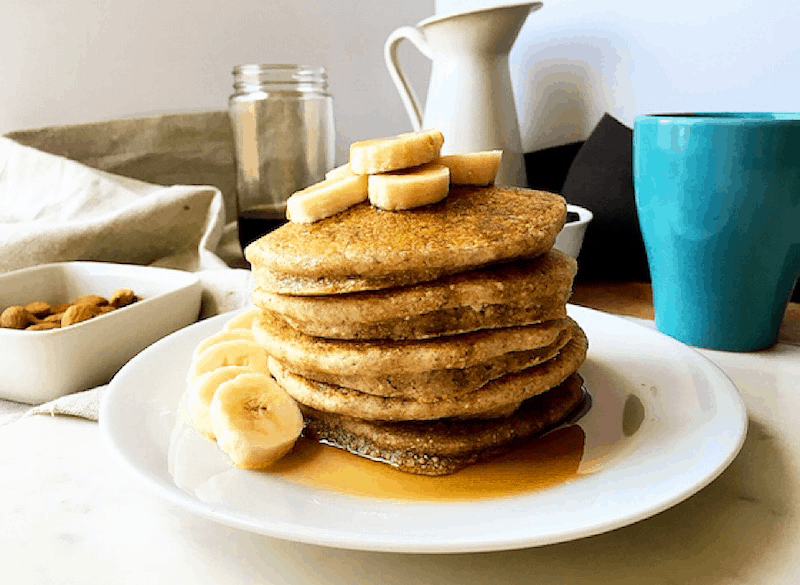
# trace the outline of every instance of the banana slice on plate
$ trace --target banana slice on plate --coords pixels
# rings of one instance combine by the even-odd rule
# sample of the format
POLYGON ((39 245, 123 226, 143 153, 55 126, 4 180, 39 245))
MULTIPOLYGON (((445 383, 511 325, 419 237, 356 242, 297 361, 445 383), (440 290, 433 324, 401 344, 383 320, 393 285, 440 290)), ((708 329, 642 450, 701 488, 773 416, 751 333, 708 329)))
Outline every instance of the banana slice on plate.
POLYGON ((433 161, 438 158, 444 141, 444 135, 438 130, 432 129, 418 132, 406 133, 391 137, 362 141, 351 144, 350 149, 350 167, 353 172, 360 175, 368 175, 403 169, 424 164, 433 161))
POLYGON ((302 432, 304 424, 301 411, 295 402, 269 375, 251 373, 241 374, 219 386, 214 395, 210 408, 211 426, 219 446, 228 456, 236 467, 248 469, 262 469, 269 466, 289 452, 302 432))
POLYGON ((450 184, 467 185, 484 186, 494 183, 502 157, 503 150, 492 150, 479 152, 442 156, 435 162, 447 166, 450 170, 450 184))
POLYGON ((288 198, 286 213, 289 220, 296 223, 309 224, 336 214, 362 201, 367 199, 367 176, 351 174, 340 178, 328 179, 310 186, 293 194, 288 198))
POLYGON ((193 428, 201 434, 212 440, 215 438, 210 419, 210 406, 217 389, 223 383, 233 379, 238 375, 254 372, 247 366, 223 366, 202 374, 193 382, 188 384, 187 393, 187 408, 191 417, 193 428))
POLYGON ((369 200, 375 206, 385 210, 398 210, 409 209, 435 203, 445 198, 449 191, 449 170, 447 166, 430 163, 416 168, 370 176, 368 182, 369 200))
POLYGON ((268 374, 267 355, 264 349, 256 342, 244 340, 230 340, 216 343, 210 346, 201 352, 192 360, 187 377, 187 381, 190 386, 194 384, 200 376, 215 369, 226 366, 243 366, 248 367, 255 372, 268 374))
POLYGON ((257 308, 252 308, 234 317, 227 321, 223 328, 224 331, 229 331, 241 329, 251 330, 253 321, 260 314, 260 310, 257 308))
POLYGON ((226 341, 242 340, 255 342, 254 336, 251 329, 235 329, 228 331, 224 330, 206 338, 197 345, 193 353, 193 360, 197 358, 204 350, 213 345, 226 341))

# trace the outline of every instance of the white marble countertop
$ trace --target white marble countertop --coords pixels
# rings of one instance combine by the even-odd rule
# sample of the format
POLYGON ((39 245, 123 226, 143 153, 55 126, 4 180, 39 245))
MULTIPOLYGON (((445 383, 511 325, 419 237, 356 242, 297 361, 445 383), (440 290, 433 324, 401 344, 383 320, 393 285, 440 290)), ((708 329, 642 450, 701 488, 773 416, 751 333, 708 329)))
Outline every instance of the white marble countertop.
POLYGON ((168 504, 125 471, 100 441, 98 423, 71 417, 31 416, 0 427, 0 500, 4 509, 0 536, 0 582, 12 584, 237 583, 373 583, 394 584, 495 583, 747 584, 800 583, 800 346, 781 345, 753 355, 700 351, 723 369, 739 387, 749 411, 750 426, 743 449, 731 466, 714 482, 694 496, 657 516, 608 533, 567 543, 509 552, 453 555, 411 555, 346 551, 281 541, 222 526, 168 504))

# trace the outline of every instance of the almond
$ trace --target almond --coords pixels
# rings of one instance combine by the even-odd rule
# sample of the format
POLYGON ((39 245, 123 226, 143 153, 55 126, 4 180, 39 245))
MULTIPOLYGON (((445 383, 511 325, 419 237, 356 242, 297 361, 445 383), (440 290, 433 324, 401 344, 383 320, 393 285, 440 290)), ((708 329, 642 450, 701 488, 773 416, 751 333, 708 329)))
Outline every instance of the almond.
POLYGON ((136 297, 133 291, 129 289, 118 289, 109 297, 109 303, 112 307, 117 308, 123 307, 131 304, 136 301, 136 297))
POLYGON ((89 304, 75 304, 65 311, 61 321, 61 326, 65 327, 88 320, 96 316, 100 313, 99 307, 89 304))
POLYGON ((28 303, 25 307, 26 310, 37 318, 41 318, 47 315, 51 312, 51 308, 50 304, 45 302, 39 301, 33 301, 35 302, 28 303))
POLYGON ((5 309, 0 316, 0 327, 15 329, 23 329, 28 325, 36 322, 35 317, 22 306, 12 306, 5 309))
POLYGON ((72 305, 80 305, 103 306, 109 304, 107 299, 98 295, 91 294, 87 295, 84 295, 76 299, 72 303, 72 305))
POLYGON ((28 331, 37 331, 57 329, 61 327, 60 322, 54 321, 42 321, 42 322, 28 326, 26 329, 28 331))

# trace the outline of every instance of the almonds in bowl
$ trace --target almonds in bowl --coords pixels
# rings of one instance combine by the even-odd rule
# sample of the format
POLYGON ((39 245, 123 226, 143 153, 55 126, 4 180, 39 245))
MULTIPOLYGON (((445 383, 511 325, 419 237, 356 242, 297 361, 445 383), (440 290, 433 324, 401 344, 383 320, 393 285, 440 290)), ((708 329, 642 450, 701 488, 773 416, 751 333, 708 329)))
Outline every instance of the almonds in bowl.
POLYGON ((4 326, 0 328, 0 368, 4 373, 0 380, 0 398, 31 404, 37 404, 106 383, 135 354, 162 337, 195 321, 199 315, 201 288, 197 275, 181 271, 142 266, 99 262, 64 262, 38 266, 0 275, 0 320, 4 326))
POLYGON ((50 330, 73 325, 132 304, 140 299, 131 289, 118 289, 112 293, 108 299, 100 295, 90 294, 81 296, 68 303, 52 305, 44 301, 34 301, 23 305, 13 305, 4 309, 0 314, 0 328, 34 331, 50 330))

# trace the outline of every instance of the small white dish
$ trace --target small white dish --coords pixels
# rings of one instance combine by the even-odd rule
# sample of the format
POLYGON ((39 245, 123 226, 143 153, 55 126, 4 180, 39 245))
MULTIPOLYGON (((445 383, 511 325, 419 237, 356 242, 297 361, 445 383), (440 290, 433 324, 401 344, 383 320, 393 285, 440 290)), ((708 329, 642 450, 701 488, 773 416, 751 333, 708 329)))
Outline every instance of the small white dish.
POLYGON ((417 502, 345 495, 261 473, 233 468, 215 444, 193 431, 179 407, 193 350, 200 341, 221 330, 232 315, 222 315, 197 323, 162 340, 138 355, 115 377, 104 396, 99 419, 101 434, 114 455, 144 484, 175 505, 200 516, 233 527, 288 540, 349 549, 415 553, 453 553, 507 550, 557 543, 606 532, 642 520, 683 501, 717 477, 737 455, 746 434, 748 416, 735 386, 718 367, 690 348, 655 331, 614 316, 571 305, 568 312, 585 330, 589 339, 589 356, 580 371, 593 398, 592 409, 577 423, 586 435, 577 478, 527 495, 482 500, 417 502))
POLYGON ((0 276, 0 311, 9 306, 24 305, 34 301, 44 301, 52 305, 69 302, 82 295, 95 294, 108 297, 116 290, 127 287, 143 300, 104 315, 61 329, 30 331, 0 328, 0 398, 31 404, 39 404, 59 397, 106 383, 131 358, 153 342, 197 320, 199 314, 201 290, 198 278, 190 273, 174 270, 134 265, 78 261, 42 265, 16 271, 0 276))
POLYGON ((557 236, 554 247, 574 258, 577 258, 581 249, 587 226, 594 216, 589 210, 572 204, 568 204, 567 211, 576 213, 578 217, 577 221, 568 222, 557 236))

